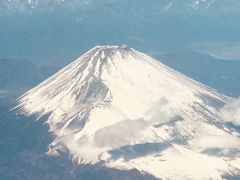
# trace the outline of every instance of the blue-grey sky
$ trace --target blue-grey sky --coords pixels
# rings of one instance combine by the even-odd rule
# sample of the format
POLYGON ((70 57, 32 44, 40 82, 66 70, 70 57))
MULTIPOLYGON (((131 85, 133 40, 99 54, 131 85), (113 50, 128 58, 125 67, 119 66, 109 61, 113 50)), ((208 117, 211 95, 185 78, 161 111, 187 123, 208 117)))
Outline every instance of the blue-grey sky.
POLYGON ((158 53, 176 51, 184 51, 188 50, 202 52, 213 55, 220 58, 233 59, 240 59, 240 26, 239 22, 240 16, 240 2, 233 0, 142 0, 100 0, 87 0, 83 1, 71 0, 60 1, 58 0, 29 1, 25 0, 2 0, 0 3, 0 57, 27 59, 39 64, 45 64, 66 63, 71 61, 85 51, 98 44, 124 44, 148 53, 158 53))

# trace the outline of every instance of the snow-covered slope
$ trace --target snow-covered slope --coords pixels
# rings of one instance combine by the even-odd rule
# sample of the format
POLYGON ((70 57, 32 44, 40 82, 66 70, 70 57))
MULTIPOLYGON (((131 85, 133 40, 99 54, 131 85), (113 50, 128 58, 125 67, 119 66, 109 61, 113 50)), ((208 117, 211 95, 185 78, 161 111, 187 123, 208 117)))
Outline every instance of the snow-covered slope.
POLYGON ((42 83, 19 98, 19 104, 18 108, 21 113, 28 115, 35 115, 39 118, 46 117, 51 131, 55 135, 55 139, 49 147, 49 154, 56 155, 67 148, 75 160, 80 164, 98 164, 112 168, 127 169, 135 168, 143 172, 149 173, 159 178, 169 179, 216 179, 228 175, 236 176, 240 174, 240 143, 239 132, 230 132, 218 118, 218 110, 228 99, 209 88, 183 75, 142 53, 124 46, 97 46, 63 69, 42 83))

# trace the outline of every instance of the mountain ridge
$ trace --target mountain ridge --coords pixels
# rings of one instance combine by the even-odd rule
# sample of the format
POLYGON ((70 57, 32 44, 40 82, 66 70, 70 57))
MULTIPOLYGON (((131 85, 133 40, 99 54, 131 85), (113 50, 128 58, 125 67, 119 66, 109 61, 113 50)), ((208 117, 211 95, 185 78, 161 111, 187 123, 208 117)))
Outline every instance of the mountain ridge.
MULTIPOLYGON (((103 7, 107 8, 112 7, 116 8, 120 7, 124 7, 125 1, 121 2, 109 0, 102 1, 94 0, 86 0, 82 1, 72 0, 56 0, 52 1, 46 0, 42 1, 32 0, 26 0, 20 2, 16 0, 4 0, 0 4, 4 13, 1 15, 5 15, 15 13, 19 13, 25 15, 37 13, 47 13, 45 12, 51 13, 58 12, 56 11, 66 9, 70 12, 75 12, 79 11, 79 9, 83 10, 84 9, 91 9, 97 7, 103 7)), ((183 7, 188 13, 197 12, 211 12, 208 10, 214 10, 219 12, 219 8, 225 12, 232 12, 233 9, 235 13, 239 13, 238 6, 239 8, 239 4, 234 1, 229 1, 223 0, 219 1, 213 0, 187 0, 180 3, 172 1, 165 1, 161 2, 152 0, 154 1, 150 2, 151 3, 144 2, 139 3, 138 1, 133 1, 131 5, 144 4, 149 6, 153 3, 157 2, 157 5, 160 9, 160 13, 165 13, 172 12, 172 9, 180 11, 183 7), (230 8, 225 7, 227 3, 228 7, 232 6, 230 8)))

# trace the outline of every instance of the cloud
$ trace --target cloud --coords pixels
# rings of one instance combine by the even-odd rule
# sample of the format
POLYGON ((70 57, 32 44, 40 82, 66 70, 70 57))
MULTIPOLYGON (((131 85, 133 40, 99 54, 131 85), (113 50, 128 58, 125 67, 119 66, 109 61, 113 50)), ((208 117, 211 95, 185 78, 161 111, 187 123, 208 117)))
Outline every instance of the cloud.
POLYGON ((240 149, 239 138, 228 134, 226 133, 221 132, 221 133, 214 135, 216 134, 210 134, 202 135, 196 142, 195 146, 196 146, 201 149, 206 149, 217 148, 224 149, 233 148, 240 149))
POLYGON ((190 47, 193 51, 197 51, 202 53, 209 54, 217 58, 224 59, 232 59, 239 60, 240 58, 240 44, 238 43, 234 43, 216 42, 202 42, 200 43, 194 43, 190 45, 190 47))
POLYGON ((212 155, 224 154, 226 155, 233 150, 237 153, 239 153, 240 151, 240 137, 234 135, 222 129, 210 124, 205 124, 203 127, 204 130, 200 132, 199 133, 195 138, 193 142, 193 148, 199 151, 209 153, 211 152, 212 155), (216 151, 215 152, 215 153, 212 152, 216 151))
POLYGON ((240 126, 240 98, 235 100, 234 100, 227 104, 221 109, 220 113, 220 117, 223 121, 228 122, 230 122, 238 126, 240 126))
POLYGON ((168 101, 164 98, 160 98, 154 103, 152 107, 150 107, 146 114, 144 118, 145 119, 150 122, 151 122, 152 125, 157 123, 166 123, 170 121, 179 115, 179 114, 176 110, 172 109, 168 101))
POLYGON ((169 105, 168 101, 164 98, 160 98, 147 110, 144 117, 140 119, 126 119, 110 126, 106 126, 96 131, 94 137, 94 143, 99 147, 114 147, 114 148, 125 145, 130 144, 132 143, 130 142, 140 143, 141 135, 142 132, 148 128, 155 125, 162 124, 166 123, 174 119, 176 119, 177 113, 172 110, 173 109, 169 110, 169 105))
POLYGON ((140 119, 136 120, 125 120, 110 126, 102 128, 101 129, 96 131, 95 133, 94 140, 95 144, 99 147, 116 147, 124 145, 128 140, 133 138, 137 135, 138 137, 138 133, 146 128, 150 125, 149 122, 148 122, 143 119, 140 119))

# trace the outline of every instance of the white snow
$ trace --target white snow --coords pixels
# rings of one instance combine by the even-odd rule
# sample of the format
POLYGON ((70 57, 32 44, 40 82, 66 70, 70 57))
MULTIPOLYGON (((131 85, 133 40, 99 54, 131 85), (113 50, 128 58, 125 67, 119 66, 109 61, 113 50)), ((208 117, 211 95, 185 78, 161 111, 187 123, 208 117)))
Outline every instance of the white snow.
POLYGON ((188 178, 195 179, 216 179, 221 177, 225 174, 237 174, 236 169, 240 170, 239 155, 230 154, 235 158, 229 158, 229 153, 222 153, 231 148, 239 153, 239 137, 226 131, 218 119, 218 110, 227 98, 217 93, 213 90, 183 75, 140 52, 125 46, 97 46, 83 55, 75 61, 42 83, 19 98, 19 109, 23 114, 41 117, 49 115, 47 122, 56 138, 50 146, 49 154, 56 154, 54 149, 68 148, 76 161, 85 164, 95 164, 103 160, 106 166, 127 169, 136 168, 163 179, 184 179, 188 178), (220 154, 216 153, 213 155, 207 152, 212 148, 219 148, 220 154), (221 141, 232 142, 225 146, 220 146, 221 141))

